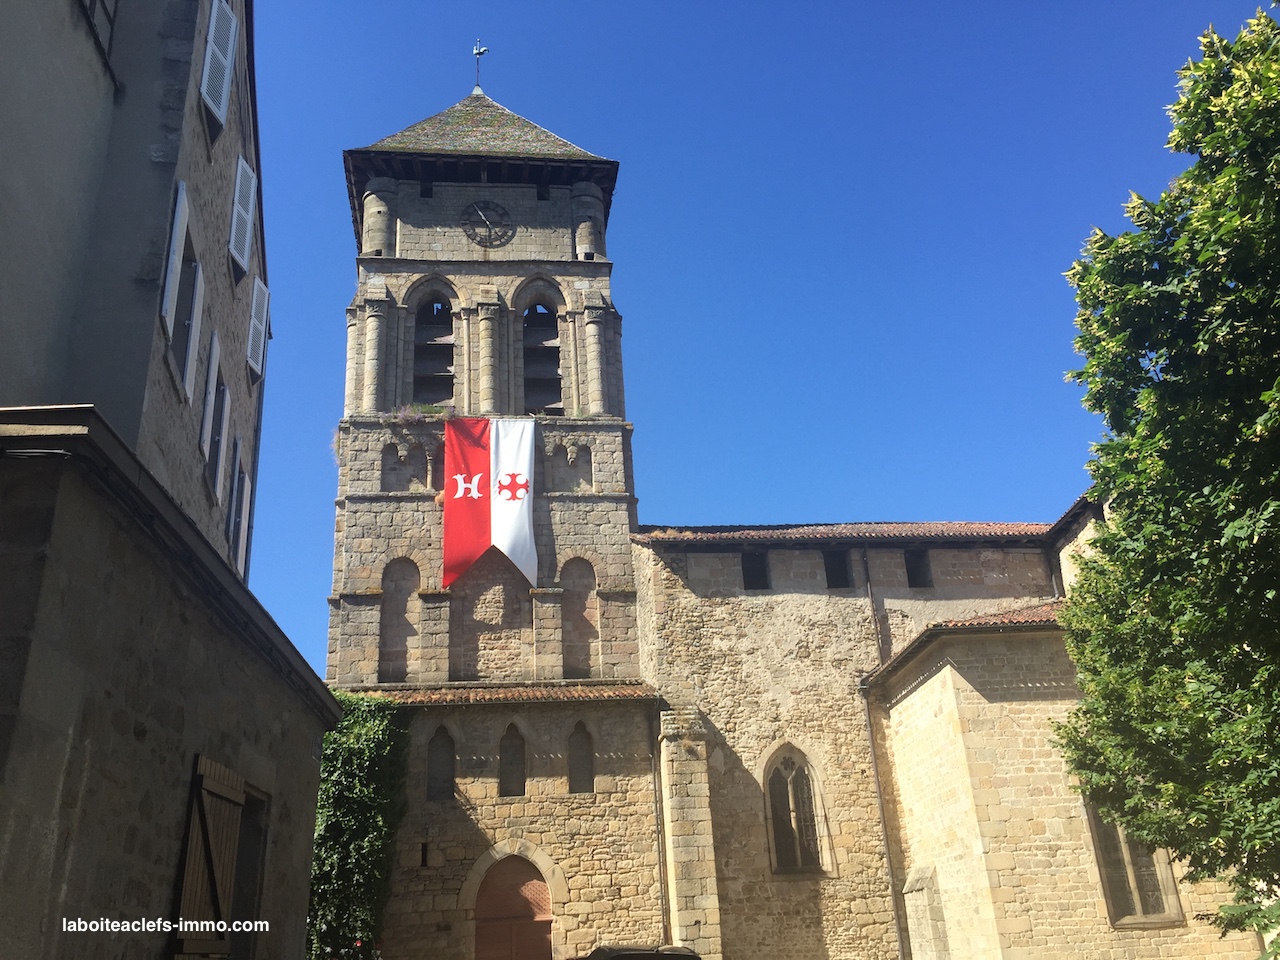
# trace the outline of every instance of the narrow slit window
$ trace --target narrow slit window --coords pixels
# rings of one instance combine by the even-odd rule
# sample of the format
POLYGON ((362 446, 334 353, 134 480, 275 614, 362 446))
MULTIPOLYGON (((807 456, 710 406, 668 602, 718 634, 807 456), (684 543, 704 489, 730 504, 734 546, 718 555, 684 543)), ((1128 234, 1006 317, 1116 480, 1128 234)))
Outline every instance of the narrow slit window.
POLYGON ((499 796, 512 797, 526 795, 526 764, 525 741, 515 724, 510 724, 502 737, 499 746, 499 796))

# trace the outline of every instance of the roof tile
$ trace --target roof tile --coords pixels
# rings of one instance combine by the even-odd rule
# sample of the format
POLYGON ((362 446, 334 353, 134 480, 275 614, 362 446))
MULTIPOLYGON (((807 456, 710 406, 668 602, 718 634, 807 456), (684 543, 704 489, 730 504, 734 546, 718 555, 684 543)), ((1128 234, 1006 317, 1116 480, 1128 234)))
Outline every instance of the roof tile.
POLYGON ((634 701, 658 699, 655 689, 639 680, 599 683, 522 683, 504 684, 482 683, 454 683, 447 686, 429 687, 418 686, 390 687, 384 684, 373 687, 348 688, 389 698, 405 704, 424 705, 440 705, 502 703, 541 703, 612 701, 634 701))
POLYGON ((784 541, 817 543, 832 541, 864 540, 868 541, 936 539, 986 539, 1040 537, 1048 532, 1051 525, 1040 523, 956 522, 861 522, 857 523, 675 527, 641 526, 633 540, 653 544, 773 542, 784 541))

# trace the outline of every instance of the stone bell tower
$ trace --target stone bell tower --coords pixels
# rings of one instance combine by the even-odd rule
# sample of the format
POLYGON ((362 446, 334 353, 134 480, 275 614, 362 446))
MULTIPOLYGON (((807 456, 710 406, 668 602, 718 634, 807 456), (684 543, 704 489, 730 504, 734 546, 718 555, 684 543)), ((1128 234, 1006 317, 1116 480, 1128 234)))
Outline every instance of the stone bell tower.
POLYGON ((399 829, 382 955, 390 960, 426 955, 449 959, 580 957, 602 942, 663 942, 670 938, 654 760, 661 700, 640 677, 631 535, 635 520, 629 425, 624 418, 619 317, 612 302, 605 232, 618 168, 501 107, 478 89, 458 104, 369 147, 344 154, 358 248, 358 293, 348 310, 345 412, 338 435, 339 476, 327 679, 340 689, 376 691, 406 704, 410 738, 406 815, 399 829), (535 584, 493 547, 445 590, 443 585, 442 516, 450 479, 444 475, 444 423, 452 417, 533 417, 535 428, 532 511, 538 560, 535 584))
POLYGON ((625 421, 619 319, 612 303, 605 231, 619 164, 582 150, 498 105, 478 89, 454 106, 366 148, 345 153, 346 176, 359 251, 357 294, 347 312, 347 365, 344 418, 338 435, 340 470, 328 678, 340 686, 635 677, 637 673, 629 534, 635 517, 628 425, 625 421), (531 588, 500 554, 491 554, 448 592, 440 587, 444 420, 451 416, 534 416, 539 427, 534 481, 538 582, 531 588))

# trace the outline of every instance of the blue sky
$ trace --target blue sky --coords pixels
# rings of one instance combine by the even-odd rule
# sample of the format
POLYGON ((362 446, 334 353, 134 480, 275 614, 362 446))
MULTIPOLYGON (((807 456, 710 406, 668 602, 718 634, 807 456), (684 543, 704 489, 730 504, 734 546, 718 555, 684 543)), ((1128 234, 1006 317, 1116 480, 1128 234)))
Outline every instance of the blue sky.
POLYGON ((622 162, 608 230, 615 302, 623 318, 628 417, 635 425, 636 483, 641 523, 700 524, 865 520, 1054 520, 1085 489, 1089 446, 1102 430, 1063 375, 1075 366, 1072 292, 1062 277, 1093 227, 1118 232, 1129 191, 1155 196, 1188 161, 1163 149, 1178 68, 1198 52, 1197 38, 1210 23, 1232 37, 1257 6, 1247 2, 1119 0, 1050 4, 991 2, 925 9, 903 4, 789 3, 444 3, 319 1, 305 6, 258 2, 255 41, 272 324, 251 586, 312 665, 323 674, 332 568, 336 466, 329 446, 342 406, 346 307, 355 291, 355 246, 343 175, 341 150, 362 147, 454 104, 472 90, 476 37, 491 49, 482 64, 482 88, 497 102, 590 151, 622 162))

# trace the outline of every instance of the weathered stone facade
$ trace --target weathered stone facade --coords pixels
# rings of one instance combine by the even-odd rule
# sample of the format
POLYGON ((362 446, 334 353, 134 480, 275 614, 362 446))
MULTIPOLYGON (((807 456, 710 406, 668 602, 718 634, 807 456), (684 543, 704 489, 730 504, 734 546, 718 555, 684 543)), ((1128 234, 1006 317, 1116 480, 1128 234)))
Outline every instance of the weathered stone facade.
POLYGON ((1050 743, 1051 724, 1072 702, 1072 673, 1051 617, 1032 635, 1005 636, 997 626, 965 643, 973 670, 946 655, 931 669, 933 625, 1014 617, 1062 596, 1062 545, 1088 526, 1086 506, 1056 524, 845 524, 760 528, 648 528, 637 525, 622 381, 619 318, 611 299, 604 233, 617 168, 509 113, 477 91, 453 108, 345 158, 359 253, 357 294, 348 312, 346 415, 339 429, 340 468, 328 675, 332 684, 394 696, 412 713, 408 816, 401 829, 383 957, 572 958, 607 943, 680 943, 713 960, 840 958, 1092 956, 1245 957, 1246 938, 1223 939, 1193 919, 1217 891, 1167 887, 1178 916, 1111 917, 1084 812, 1050 743), (534 472, 535 584, 493 549, 446 590, 443 586, 442 508, 465 478, 443 476, 443 420, 453 416, 533 416, 538 434, 534 472))
POLYGON ((0 425, 0 649, 0 919, 5 926, 5 956, 53 958, 181 956, 183 936, 162 930, 65 932, 64 920, 268 920, 270 928, 237 945, 243 956, 302 958, 321 736, 340 713, 332 697, 231 570, 89 407, 6 413, 0 425), (209 868, 220 878, 220 905, 209 896, 209 868), (212 865, 201 858, 206 835, 216 851, 212 865))

